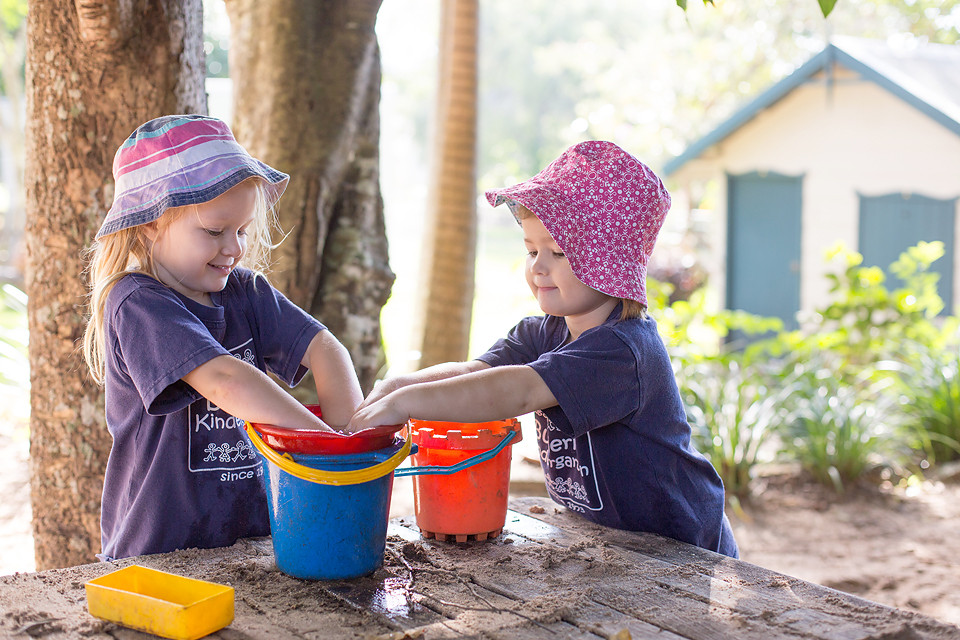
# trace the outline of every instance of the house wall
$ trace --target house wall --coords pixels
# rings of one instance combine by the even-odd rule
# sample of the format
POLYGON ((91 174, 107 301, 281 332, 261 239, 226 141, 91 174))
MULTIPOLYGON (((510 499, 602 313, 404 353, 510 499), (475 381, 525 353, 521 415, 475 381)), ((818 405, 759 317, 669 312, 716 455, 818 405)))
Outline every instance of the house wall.
MULTIPOLYGON (((671 183, 683 185, 693 180, 715 179, 720 186, 713 234, 715 254, 709 262, 714 301, 724 301, 726 229, 726 175, 768 171, 794 176, 803 175, 803 224, 801 244, 801 310, 823 307, 830 300, 823 253, 839 240, 856 250, 858 239, 859 193, 872 196, 898 192, 916 193, 944 200, 960 196, 960 137, 875 83, 841 67, 835 67, 832 88, 828 88, 824 73, 815 76, 696 159, 686 164, 671 176, 671 183)), ((955 263, 954 289, 960 289, 960 271, 955 263)), ((953 300, 960 300, 957 290, 953 300)))

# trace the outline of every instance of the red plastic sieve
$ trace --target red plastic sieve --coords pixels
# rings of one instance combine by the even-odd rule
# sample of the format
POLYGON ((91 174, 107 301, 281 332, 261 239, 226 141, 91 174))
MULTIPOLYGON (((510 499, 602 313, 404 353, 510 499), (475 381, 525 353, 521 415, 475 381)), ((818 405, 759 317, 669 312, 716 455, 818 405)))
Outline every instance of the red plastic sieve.
MULTIPOLYGON (((259 433, 265 443, 277 451, 295 454, 324 455, 336 455, 371 452, 389 447, 394 443, 395 435, 404 425, 381 426, 350 434, 320 430, 301 430, 257 423, 252 423, 253 428, 259 433)), ((319 405, 305 405, 316 417, 322 417, 319 405)))

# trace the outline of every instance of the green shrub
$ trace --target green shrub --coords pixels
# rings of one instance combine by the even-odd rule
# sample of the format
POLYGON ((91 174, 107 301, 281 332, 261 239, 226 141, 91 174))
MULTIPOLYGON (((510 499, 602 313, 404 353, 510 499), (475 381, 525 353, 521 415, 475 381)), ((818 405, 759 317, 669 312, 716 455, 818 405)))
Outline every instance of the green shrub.
POLYGON ((732 495, 745 495, 755 466, 779 453, 797 460, 818 480, 839 490, 876 465, 889 464, 902 473, 916 462, 915 452, 920 450, 930 463, 960 457, 960 384, 957 317, 938 317, 944 305, 936 290, 938 276, 930 266, 944 254, 942 242, 921 243, 903 253, 890 269, 904 285, 889 291, 882 269, 862 266, 862 257, 838 244, 827 253, 827 260, 841 267, 830 275, 832 299, 830 304, 803 319, 803 330, 783 332, 781 320, 754 316, 740 311, 707 311, 705 291, 696 291, 689 299, 666 306, 671 287, 651 282, 651 307, 668 344, 697 448, 710 458, 732 495), (762 337, 739 351, 730 353, 724 339, 734 330, 762 337))
POLYGON ((960 459, 960 350, 956 341, 949 344, 937 344, 933 345, 915 341, 909 341, 903 344, 897 359, 880 363, 878 369, 895 374, 895 391, 899 396, 901 410, 908 421, 908 435, 912 438, 911 446, 925 456, 928 465, 960 459))
POLYGON ((828 355, 797 365, 797 404, 793 418, 784 432, 785 453, 796 460, 820 482, 842 492, 847 484, 858 479, 874 467, 884 464, 900 469, 909 463, 909 450, 903 436, 903 420, 895 397, 886 391, 888 381, 871 382, 870 376, 865 374, 853 385, 836 372, 834 360, 828 355))
POLYGON ((782 424, 789 419, 791 397, 797 387, 793 376, 784 376, 781 360, 771 359, 764 362, 743 362, 737 357, 702 359, 679 368, 677 376, 696 448, 707 456, 719 473, 728 493, 738 496, 746 496, 755 466, 772 458, 767 446, 782 424))
POLYGON ((840 262, 841 270, 826 276, 831 283, 832 303, 805 319, 808 329, 784 336, 784 343, 792 348, 815 353, 830 352, 841 358, 837 373, 847 378, 851 372, 856 375, 863 366, 886 359, 899 352, 903 340, 913 340, 927 344, 936 344, 942 341, 942 319, 936 319, 943 308, 943 302, 937 293, 936 285, 939 275, 931 271, 931 264, 944 255, 943 242, 922 242, 904 252, 890 268, 905 285, 891 292, 885 284, 886 276, 879 267, 862 267, 862 255, 848 250, 840 242, 826 253, 827 262, 840 262))

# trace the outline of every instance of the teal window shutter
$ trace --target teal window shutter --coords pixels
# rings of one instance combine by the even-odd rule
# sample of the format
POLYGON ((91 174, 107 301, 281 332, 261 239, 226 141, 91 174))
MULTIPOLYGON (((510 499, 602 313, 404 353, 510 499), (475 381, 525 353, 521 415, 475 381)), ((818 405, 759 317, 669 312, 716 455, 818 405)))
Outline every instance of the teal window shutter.
POLYGON ((863 266, 880 266, 887 276, 887 288, 894 289, 902 286, 898 278, 890 273, 889 267, 904 251, 922 241, 941 241, 944 245, 944 256, 932 264, 931 269, 939 274, 938 292, 944 302, 944 313, 951 314, 953 306, 954 236, 957 199, 939 200, 915 194, 894 193, 880 196, 867 196, 860 194, 859 251, 863 257, 863 266))

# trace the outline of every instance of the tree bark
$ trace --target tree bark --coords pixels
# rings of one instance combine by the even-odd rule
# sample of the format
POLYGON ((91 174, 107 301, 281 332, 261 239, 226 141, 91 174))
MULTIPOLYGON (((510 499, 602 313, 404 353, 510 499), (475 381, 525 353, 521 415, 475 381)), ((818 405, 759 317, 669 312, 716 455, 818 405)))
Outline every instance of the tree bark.
POLYGON ((478 0, 443 0, 440 28, 439 75, 435 139, 433 147, 432 172, 422 271, 422 299, 418 307, 418 334, 421 338, 420 368, 448 361, 461 361, 467 359, 474 292, 474 277, 476 246, 476 167, 478 0))
POLYGON ((395 278, 388 265, 386 234, 379 183, 379 118, 380 58, 374 27, 381 0, 227 0, 232 36, 230 67, 234 85, 234 134, 252 155, 291 175, 289 186, 277 209, 282 229, 288 234, 273 254, 276 261, 269 279, 291 299, 324 322, 350 351, 364 391, 369 390, 384 362, 379 317, 395 278))
POLYGON ((104 419, 102 390, 90 380, 79 348, 85 323, 87 285, 82 250, 91 243, 113 197, 112 160, 117 147, 141 123, 166 113, 206 113, 201 0, 30 0, 26 70, 27 113, 25 173, 27 258, 26 275, 30 340, 31 394, 31 483, 36 560, 38 570, 94 561, 100 546, 99 519, 104 467, 112 443, 104 419))

